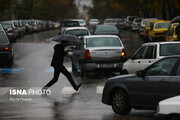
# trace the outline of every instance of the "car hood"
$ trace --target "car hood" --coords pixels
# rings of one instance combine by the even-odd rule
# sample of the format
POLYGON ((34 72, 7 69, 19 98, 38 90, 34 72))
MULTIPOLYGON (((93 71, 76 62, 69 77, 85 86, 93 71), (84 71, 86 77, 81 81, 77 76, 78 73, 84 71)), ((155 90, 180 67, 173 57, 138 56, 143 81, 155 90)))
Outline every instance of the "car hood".
POLYGON ((136 74, 129 74, 127 75, 121 75, 110 78, 109 78, 107 82, 118 82, 116 81, 121 82, 129 80, 133 80, 130 78, 134 78, 137 77, 136 74))

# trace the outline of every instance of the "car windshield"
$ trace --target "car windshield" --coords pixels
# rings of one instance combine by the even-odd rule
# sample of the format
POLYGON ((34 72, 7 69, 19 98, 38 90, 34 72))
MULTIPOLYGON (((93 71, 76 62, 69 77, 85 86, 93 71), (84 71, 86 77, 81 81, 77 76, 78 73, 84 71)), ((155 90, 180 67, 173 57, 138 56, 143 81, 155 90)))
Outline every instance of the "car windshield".
POLYGON ((109 37, 99 37, 97 38, 87 38, 86 41, 86 47, 122 47, 121 42, 120 44, 119 38, 109 37))
POLYGON ((5 29, 12 28, 12 26, 10 24, 6 23, 2 23, 3 28, 5 29))
POLYGON ((0 31, 0 43, 8 43, 9 42, 4 32, 0 31))
POLYGON ((107 21, 106 19, 104 23, 117 23, 117 20, 113 19, 108 19, 107 21))
POLYGON ((76 29, 74 30, 69 30, 65 32, 65 34, 69 34, 79 36, 89 35, 88 31, 84 29, 76 29))
POLYGON ((95 31, 96 32, 117 32, 118 34, 118 30, 115 26, 111 25, 113 26, 110 25, 108 26, 98 26, 95 31))
POLYGON ((170 23, 171 22, 167 22, 163 23, 157 23, 155 27, 155 29, 157 29, 168 28, 170 23))
POLYGON ((140 23, 142 19, 141 18, 137 18, 136 20, 135 18, 135 22, 139 22, 140 23))
POLYGON ((90 22, 98 22, 98 20, 96 19, 91 19, 90 22))
POLYGON ((68 22, 63 22, 61 23, 61 27, 78 27, 79 26, 79 22, 71 21, 66 21, 68 22))
POLYGON ((172 55, 176 55, 180 54, 180 43, 176 43, 174 44, 161 44, 160 47, 160 56, 167 56, 172 55))

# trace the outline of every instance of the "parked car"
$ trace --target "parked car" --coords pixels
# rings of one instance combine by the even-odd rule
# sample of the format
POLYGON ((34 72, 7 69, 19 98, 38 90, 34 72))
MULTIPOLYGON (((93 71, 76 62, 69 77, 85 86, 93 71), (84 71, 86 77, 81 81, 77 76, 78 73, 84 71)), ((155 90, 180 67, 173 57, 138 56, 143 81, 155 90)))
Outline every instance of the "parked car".
POLYGON ((142 20, 142 18, 135 18, 132 23, 132 31, 138 31, 140 29, 140 25, 142 20))
POLYGON ((133 20, 136 18, 138 18, 138 16, 127 16, 125 19, 125 27, 128 28, 126 29, 131 28, 133 20))
POLYGON ((122 67, 123 62, 126 60, 126 55, 124 46, 121 40, 118 36, 114 35, 93 35, 89 36, 85 36, 81 39, 84 43, 83 45, 77 46, 72 55, 72 68, 73 72, 80 72, 81 76, 84 77, 88 72, 92 72, 106 70, 111 70, 115 72, 120 72, 122 67))
POLYGON ((150 43, 144 43, 135 53, 132 57, 132 58, 127 61, 123 64, 123 69, 122 73, 125 74, 137 73, 136 72, 136 71, 145 69, 147 67, 158 60, 166 56, 179 54, 180 48, 180 42, 154 42, 150 43))
POLYGON ((178 41, 177 36, 175 32, 176 28, 179 24, 180 23, 172 23, 171 25, 170 23, 167 33, 165 35, 165 40, 168 41, 177 41, 177 39, 178 41))
POLYGON ((160 101, 157 108, 157 114, 154 115, 154 117, 155 119, 153 120, 180 120, 180 96, 176 96, 174 97, 173 97, 160 101))
POLYGON ((83 36, 87 35, 91 35, 90 34, 89 30, 85 27, 69 27, 71 28, 66 28, 63 33, 63 34, 67 34, 74 35, 80 38, 83 36))
POLYGON ((139 36, 142 38, 144 38, 144 31, 146 23, 151 20, 157 20, 157 18, 143 18, 140 24, 139 36))
POLYGON ((148 34, 149 40, 150 41, 154 41, 152 42, 156 41, 158 42, 159 41, 165 41, 165 34, 168 30, 169 24, 170 26, 170 21, 157 21, 159 22, 155 22, 154 25, 152 25, 148 34))
POLYGON ((66 28, 71 27, 80 27, 80 25, 78 21, 76 21, 69 19, 71 20, 63 20, 60 24, 59 34, 63 34, 63 32, 66 28))
POLYGON ((99 24, 99 20, 97 19, 90 19, 89 22, 88 27, 93 29, 93 28, 97 27, 95 26, 99 24))
POLYGON ((2 23, 1 23, 4 29, 9 30, 10 30, 10 31, 9 35, 8 35, 10 39, 12 42, 16 42, 16 41, 18 37, 18 31, 16 27, 15 27, 13 23, 12 25, 12 22, 3 21, 2 23), (11 35, 11 33, 12 33, 12 34, 11 35))
POLYGON ((93 32, 94 35, 116 35, 120 37, 121 37, 121 31, 114 25, 97 25, 93 32))
POLYGON ((114 112, 118 114, 128 114, 131 110, 132 108, 137 109, 145 109, 154 110, 157 108, 159 101, 163 100, 167 98, 175 96, 180 94, 180 55, 176 56, 170 56, 163 58, 146 68, 146 69, 139 71, 135 74, 117 76, 109 79, 106 82, 103 90, 102 101, 104 104, 111 105, 114 112))
POLYGON ((145 26, 144 31, 143 37, 144 43, 151 41, 149 39, 149 32, 152 28, 155 23, 156 22, 163 21, 165 20, 149 20, 151 21, 147 21, 145 26))
POLYGON ((32 33, 33 31, 33 26, 32 26, 30 21, 28 20, 20 20, 23 26, 25 26, 25 34, 32 33))
POLYGON ((6 34, 4 30, 3 32, 1 29, 0 34, 0 60, 4 60, 6 63, 7 61, 7 65, 11 65, 13 62, 13 56, 14 56, 12 44, 10 43, 9 39, 6 34))

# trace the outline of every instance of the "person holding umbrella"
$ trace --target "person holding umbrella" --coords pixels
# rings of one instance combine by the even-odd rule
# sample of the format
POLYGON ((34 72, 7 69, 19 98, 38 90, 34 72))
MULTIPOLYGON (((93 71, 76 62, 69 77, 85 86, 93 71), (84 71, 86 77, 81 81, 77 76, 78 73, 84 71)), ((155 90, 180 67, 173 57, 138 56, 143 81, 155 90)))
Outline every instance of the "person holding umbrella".
POLYGON ((65 56, 68 54, 69 50, 65 51, 64 49, 70 44, 74 44, 79 42, 81 41, 75 40, 79 38, 76 38, 74 39, 75 36, 65 35, 61 35, 56 37, 52 40, 59 42, 60 42, 60 44, 56 44, 54 47, 54 52, 53 57, 51 62, 51 66, 54 67, 54 76, 50 82, 45 85, 42 89, 46 89, 50 87, 57 82, 60 74, 61 73, 65 75, 75 90, 78 91, 81 85, 81 83, 78 85, 77 86, 73 79, 71 75, 68 71, 63 64, 64 59, 64 55, 65 56))

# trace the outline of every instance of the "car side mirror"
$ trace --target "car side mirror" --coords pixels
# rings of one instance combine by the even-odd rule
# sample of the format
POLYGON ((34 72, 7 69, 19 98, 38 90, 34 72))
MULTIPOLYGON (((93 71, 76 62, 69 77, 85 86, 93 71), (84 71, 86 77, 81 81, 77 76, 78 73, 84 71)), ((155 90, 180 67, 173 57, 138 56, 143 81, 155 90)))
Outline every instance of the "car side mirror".
POLYGON ((139 77, 144 77, 145 75, 144 71, 142 70, 140 70, 136 72, 136 75, 139 77))

